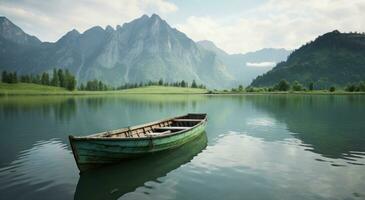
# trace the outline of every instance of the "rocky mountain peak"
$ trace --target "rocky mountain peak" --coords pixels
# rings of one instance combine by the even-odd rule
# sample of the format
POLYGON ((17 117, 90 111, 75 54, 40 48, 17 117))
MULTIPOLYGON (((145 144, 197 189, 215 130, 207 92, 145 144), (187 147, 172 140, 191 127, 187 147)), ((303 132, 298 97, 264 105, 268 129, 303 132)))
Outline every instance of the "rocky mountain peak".
POLYGON ((39 39, 34 36, 29 35, 27 34, 20 28, 11 22, 10 20, 3 16, 4 17, 0 17, 0 37, 2 37, 6 39, 19 44, 28 45, 38 45, 42 42, 39 39))
POLYGON ((107 25, 105 29, 107 32, 113 32, 114 30, 114 28, 112 26, 108 25, 107 25))
MULTIPOLYGON (((75 74, 79 83, 84 83, 89 80, 98 79, 108 84, 115 86, 126 83, 137 83, 150 81, 157 81, 161 79, 167 82, 172 82, 185 80, 190 83, 194 80, 198 83, 202 83, 209 87, 215 88, 219 88, 227 86, 231 84, 233 80, 230 74, 226 71, 226 67, 219 61, 213 53, 202 48, 198 48, 197 44, 181 32, 170 27, 166 21, 161 19, 158 15, 154 14, 150 16, 144 15, 139 18, 124 24, 122 26, 118 25, 115 31, 110 25, 104 29, 99 26, 93 27, 81 33, 74 29, 70 31, 55 43, 48 43, 40 48, 34 49, 24 52, 24 55, 14 55, 9 53, 9 60, 0 61, 0 65, 7 69, 12 68, 22 68, 23 73, 37 73, 49 70, 56 66, 69 69, 75 74), (20 58, 33 56, 32 63, 20 58), (10 61, 17 61, 12 63, 10 61)), ((9 46, 9 49, 14 47, 9 46)))

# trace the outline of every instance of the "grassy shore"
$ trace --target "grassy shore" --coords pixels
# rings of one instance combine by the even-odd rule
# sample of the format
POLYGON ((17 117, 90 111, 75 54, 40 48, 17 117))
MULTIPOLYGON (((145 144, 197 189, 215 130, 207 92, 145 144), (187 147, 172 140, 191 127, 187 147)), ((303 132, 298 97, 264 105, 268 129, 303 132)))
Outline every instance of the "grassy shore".
POLYGON ((175 87, 153 86, 121 90, 107 91, 69 91, 63 88, 50 86, 38 85, 39 84, 20 83, 14 84, 0 83, 0 95, 92 95, 115 94, 202 94, 207 93, 207 89, 187 88, 175 87))
POLYGON ((189 88, 176 87, 154 86, 150 86, 130 89, 109 91, 69 91, 63 88, 50 86, 38 85, 39 84, 20 83, 14 84, 0 83, 0 95, 4 96, 5 95, 104 95, 135 94, 197 94, 220 95, 273 95, 277 94, 292 95, 350 95, 365 94, 365 92, 347 92, 343 90, 338 90, 334 92, 330 92, 327 90, 301 91, 296 92, 292 91, 282 92, 256 92, 234 91, 236 92, 228 91, 209 91, 205 89, 189 88))

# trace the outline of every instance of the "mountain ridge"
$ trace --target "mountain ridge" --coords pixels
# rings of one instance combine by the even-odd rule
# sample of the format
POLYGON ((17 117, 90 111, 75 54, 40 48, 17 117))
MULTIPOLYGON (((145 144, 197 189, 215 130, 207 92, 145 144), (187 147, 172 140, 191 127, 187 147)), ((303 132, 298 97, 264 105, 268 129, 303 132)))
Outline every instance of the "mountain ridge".
POLYGON ((37 45, 41 44, 41 42, 37 37, 27 34, 20 28, 14 24, 7 18, 4 16, 0 16, 0 36, 11 41, 19 44, 30 45, 37 45))
MULTIPOLYGON (((174 28, 170 27, 166 21, 161 19, 158 15, 154 14, 149 17, 145 15, 115 28, 106 25, 105 29, 99 26, 95 26, 81 33, 74 29, 68 32, 55 42, 41 42, 36 45, 27 45, 17 39, 7 38, 2 37, 0 43, 1 55, 0 70, 16 71, 20 73, 40 73, 46 71, 50 71, 54 68, 67 68, 76 75, 79 83, 96 78, 112 85, 119 85, 125 83, 132 83, 145 82, 149 80, 155 81, 161 79, 170 82, 184 80, 190 82, 194 80, 213 88, 229 87, 234 81, 232 76, 227 72, 226 67, 215 54, 201 48, 183 33, 174 28), (15 46, 12 42, 17 43, 15 46)), ((22 30, 18 26, 13 29, 22 30)), ((26 35, 22 37, 28 38, 32 36, 26 35)))
POLYGON ((250 85, 256 87, 271 86, 277 83, 281 79, 285 79, 290 82, 297 80, 303 84, 308 85, 311 81, 315 84, 317 88, 328 88, 332 86, 339 86, 343 87, 347 84, 365 80, 365 34, 355 33, 342 33, 337 30, 319 36, 314 40, 302 46, 291 54, 286 61, 278 64, 270 71, 256 78, 250 85))

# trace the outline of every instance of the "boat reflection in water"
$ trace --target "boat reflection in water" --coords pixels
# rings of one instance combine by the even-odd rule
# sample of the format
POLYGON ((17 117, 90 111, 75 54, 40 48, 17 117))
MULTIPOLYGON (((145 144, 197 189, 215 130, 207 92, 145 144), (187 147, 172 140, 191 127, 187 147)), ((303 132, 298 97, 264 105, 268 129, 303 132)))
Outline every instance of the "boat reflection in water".
POLYGON ((144 157, 114 165, 87 171, 81 174, 77 186, 74 199, 115 199, 129 192, 134 191, 137 187, 145 185, 144 183, 164 176, 171 171, 190 161, 204 149, 207 147, 207 137, 205 132, 192 141, 187 143, 179 148, 152 154, 149 156, 144 157))

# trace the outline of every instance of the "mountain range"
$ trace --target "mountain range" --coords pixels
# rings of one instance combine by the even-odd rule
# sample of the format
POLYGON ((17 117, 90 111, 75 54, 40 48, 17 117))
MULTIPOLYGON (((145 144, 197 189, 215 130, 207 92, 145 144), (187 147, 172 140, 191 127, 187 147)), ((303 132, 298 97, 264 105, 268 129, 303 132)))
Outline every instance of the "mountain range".
POLYGON ((257 77, 250 85, 256 87, 271 86, 283 79, 292 82, 296 80, 303 84, 307 85, 312 82, 316 88, 321 89, 328 88, 332 86, 338 86, 342 87, 350 83, 353 83, 365 80, 365 33, 342 33, 336 30, 317 37, 315 40, 304 45, 292 53, 285 62, 278 63, 273 69, 262 75, 257 77))
POLYGON ((269 69, 262 67, 248 67, 247 63, 276 62, 284 60, 289 52, 282 49, 266 49, 246 54, 228 54, 216 47, 213 43, 207 41, 195 42, 183 33, 170 26, 157 15, 153 13, 152 17, 145 15, 121 26, 119 25, 115 28, 108 26, 104 28, 97 26, 91 28, 82 33, 74 29, 68 32, 56 42, 41 42, 38 38, 27 34, 5 17, 0 17, 0 70, 15 71, 19 74, 38 74, 44 72, 51 72, 53 68, 69 69, 76 77, 79 83, 94 79, 98 79, 115 86, 127 83, 147 82, 149 80, 155 81, 161 79, 167 82, 171 82, 184 80, 190 82, 194 80, 211 88, 219 88, 230 87, 238 83, 248 84, 254 77, 269 69), (208 42, 214 45, 209 47, 208 42))
POLYGON ((259 75, 261 75, 266 72, 273 68, 275 64, 280 62, 285 61, 292 51, 281 48, 265 48, 254 52, 250 52, 243 54, 228 54, 223 50, 217 47, 214 43, 210 41, 205 40, 203 41, 198 41, 197 44, 201 46, 207 50, 214 52, 217 56, 227 67, 228 72, 233 76, 238 84, 248 85, 259 75))

